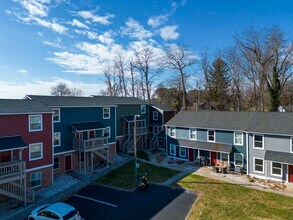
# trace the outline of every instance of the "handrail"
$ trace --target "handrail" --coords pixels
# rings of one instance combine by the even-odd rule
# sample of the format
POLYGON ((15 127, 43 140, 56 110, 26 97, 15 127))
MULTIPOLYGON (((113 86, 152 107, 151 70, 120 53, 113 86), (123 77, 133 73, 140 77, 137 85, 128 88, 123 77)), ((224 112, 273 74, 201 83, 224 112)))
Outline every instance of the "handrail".
POLYGON ((24 175, 25 173, 25 161, 17 160, 14 161, 1 163, 0 164, 0 179, 8 178, 8 177, 20 175, 24 175))
POLYGON ((73 147, 78 150, 83 149, 81 150, 86 150, 94 148, 98 148, 100 147, 102 148, 106 146, 104 145, 108 145, 108 137, 101 137, 97 138, 94 138, 86 140, 83 140, 73 139, 73 147))

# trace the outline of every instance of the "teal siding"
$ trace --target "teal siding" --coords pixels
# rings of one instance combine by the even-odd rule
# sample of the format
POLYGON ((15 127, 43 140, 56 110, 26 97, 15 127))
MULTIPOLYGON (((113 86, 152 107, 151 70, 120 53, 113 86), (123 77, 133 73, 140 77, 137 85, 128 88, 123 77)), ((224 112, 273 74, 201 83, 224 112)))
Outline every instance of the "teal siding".
POLYGON ((228 131, 221 131, 217 130, 215 131, 216 135, 216 142, 222 143, 233 144, 233 136, 234 132, 228 131))
POLYGON ((152 125, 162 126, 163 124, 163 114, 156 109, 151 106, 149 106, 149 124, 152 125), (153 120, 153 112, 158 112, 158 120, 153 120))
POLYGON ((197 140, 200 141, 207 141, 207 131, 202 129, 197 129, 197 140))
POLYGON ((110 126, 110 133, 111 135, 109 139, 109 143, 116 141, 115 130, 115 107, 110 107, 110 119, 103 119, 103 107, 79 107, 77 108, 60 108, 60 116, 61 121, 54 124, 54 132, 61 132, 61 146, 54 148, 54 153, 58 153, 71 150, 73 149, 72 142, 74 135, 71 127, 71 123, 79 122, 94 121, 99 121, 106 126, 110 126))
POLYGON ((145 114, 141 114, 141 105, 139 104, 134 104, 130 105, 126 104, 128 105, 118 105, 116 111, 116 120, 117 132, 117 136, 119 136, 123 135, 123 123, 121 119, 122 116, 129 115, 135 115, 137 114, 141 116, 139 119, 139 120, 144 119, 146 119, 146 124, 148 124, 148 115, 149 109, 147 105, 146 108, 146 112, 145 114))

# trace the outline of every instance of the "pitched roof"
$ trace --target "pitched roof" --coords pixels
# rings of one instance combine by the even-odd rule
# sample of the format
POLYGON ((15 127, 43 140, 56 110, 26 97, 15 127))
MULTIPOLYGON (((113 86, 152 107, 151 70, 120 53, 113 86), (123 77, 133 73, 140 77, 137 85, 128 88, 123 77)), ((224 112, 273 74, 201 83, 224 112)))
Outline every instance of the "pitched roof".
POLYGON ((206 142, 200 141, 187 140, 183 139, 179 139, 177 140, 179 145, 182 146, 190 147, 196 149, 201 149, 215 151, 219 152, 223 152, 230 153, 232 150, 232 145, 219 143, 206 142))
POLYGON ((110 96, 97 96, 93 95, 92 97, 100 102, 104 103, 119 104, 147 104, 149 103, 145 101, 135 97, 128 97, 110 96))
POLYGON ((220 130, 228 130, 254 132, 261 133, 276 134, 293 135, 293 113, 266 112, 245 112, 211 111, 181 111, 176 115, 168 122, 166 124, 167 126, 188 127, 211 129, 220 130))
POLYGON ((0 114, 19 114, 38 113, 50 113, 52 112, 47 106, 42 103, 38 101, 27 100, 19 99, 0 99, 0 114))
POLYGON ((2 151, 14 149, 23 148, 27 146, 20 136, 11 136, 9 137, 1 137, 0 140, 0 151, 2 151))
POLYGON ((275 151, 267 150, 265 154, 265 158, 263 159, 276 162, 286 163, 289 164, 293 164, 293 155, 292 153, 284 152, 275 151))
POLYGON ((157 108, 161 109, 163 111, 176 111, 169 106, 158 102, 151 102, 150 104, 157 108))
POLYGON ((30 95, 25 96, 33 100, 37 100, 42 102, 48 106, 53 107, 87 107, 108 106, 114 106, 114 103, 111 103, 106 101, 94 99, 93 97, 83 97, 63 96, 48 96, 30 95))
POLYGON ((92 122, 88 122, 72 123, 71 125, 74 129, 80 132, 83 131, 93 130, 105 128, 107 127, 98 121, 94 121, 92 122))

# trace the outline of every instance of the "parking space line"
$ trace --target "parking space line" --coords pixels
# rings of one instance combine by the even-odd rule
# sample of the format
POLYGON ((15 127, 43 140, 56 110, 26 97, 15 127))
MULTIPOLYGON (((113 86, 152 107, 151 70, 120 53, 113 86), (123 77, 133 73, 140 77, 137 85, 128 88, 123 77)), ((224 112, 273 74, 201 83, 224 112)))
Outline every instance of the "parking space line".
POLYGON ((105 202, 91 198, 79 195, 75 194, 74 195, 74 196, 89 200, 99 203, 100 203, 111 206, 117 208, 117 206, 113 204, 105 202))

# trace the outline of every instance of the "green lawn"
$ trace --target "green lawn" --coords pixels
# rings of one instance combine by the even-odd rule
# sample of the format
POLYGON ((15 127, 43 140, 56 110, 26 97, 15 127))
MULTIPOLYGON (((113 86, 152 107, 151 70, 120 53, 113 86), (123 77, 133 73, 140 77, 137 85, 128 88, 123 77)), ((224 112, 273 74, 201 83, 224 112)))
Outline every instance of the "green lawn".
MULTIPOLYGON (((151 160, 149 158, 149 155, 145 152, 143 150, 139 150, 137 153, 137 158, 139 158, 147 161, 151 160)), ((131 155, 134 156, 134 154, 131 155)))
POLYGON ((191 174, 180 180, 176 185, 177 185, 199 192, 199 198, 192 210, 189 219, 275 219, 293 219, 293 198, 288 197, 276 194, 268 193, 243 187, 242 186, 219 181, 191 174))
MULTIPOLYGON (((126 164, 106 175, 96 180, 98 181, 95 182, 99 183, 126 189, 134 189, 135 187, 134 172, 135 174, 134 165, 134 159, 126 164)), ((152 182, 162 183, 180 172, 169 169, 153 165, 147 163, 139 162, 140 166, 138 170, 138 174, 142 175, 145 173, 147 173, 148 180, 152 182)))

